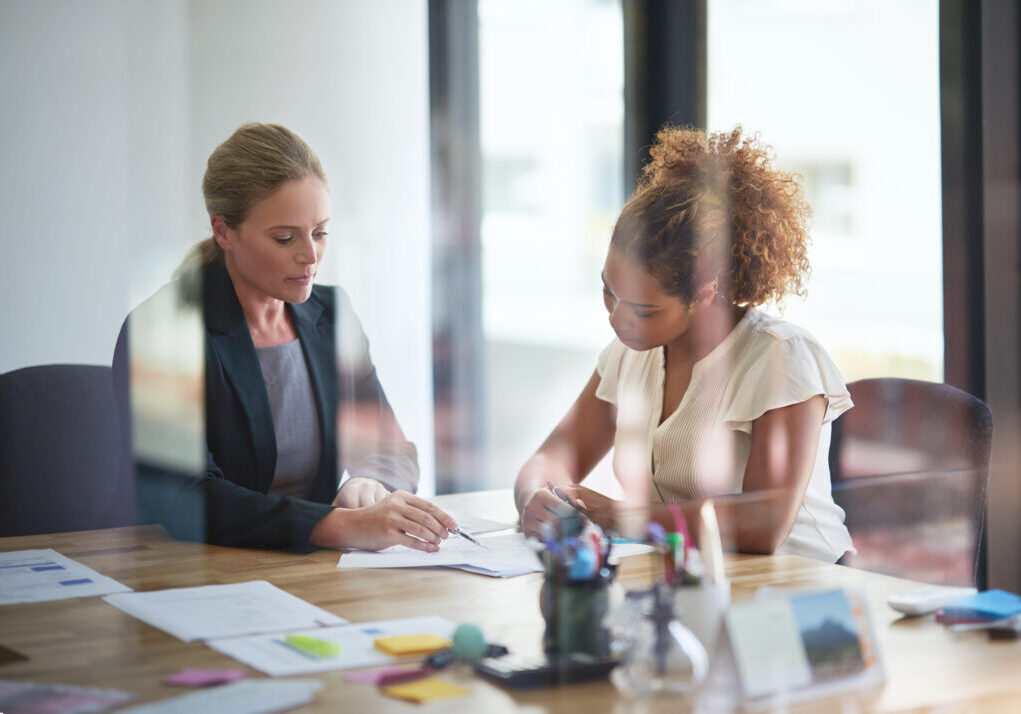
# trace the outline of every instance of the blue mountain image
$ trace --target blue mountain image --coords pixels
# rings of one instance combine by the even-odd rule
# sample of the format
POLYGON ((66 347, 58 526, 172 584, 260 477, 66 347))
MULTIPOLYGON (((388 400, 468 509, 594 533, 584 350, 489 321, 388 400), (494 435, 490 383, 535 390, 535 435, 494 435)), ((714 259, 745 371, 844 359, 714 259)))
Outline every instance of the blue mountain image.
POLYGON ((862 654, 857 633, 834 618, 827 617, 816 627, 802 631, 802 639, 813 675, 813 681, 823 681, 834 678, 846 676, 862 671, 864 666, 862 654))

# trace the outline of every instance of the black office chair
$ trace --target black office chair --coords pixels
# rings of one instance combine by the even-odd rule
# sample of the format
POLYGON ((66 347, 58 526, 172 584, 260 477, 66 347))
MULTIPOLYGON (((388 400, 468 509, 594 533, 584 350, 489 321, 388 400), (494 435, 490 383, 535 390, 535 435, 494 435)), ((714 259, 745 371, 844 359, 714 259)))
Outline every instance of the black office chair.
POLYGON ((133 524, 135 511, 134 487, 128 440, 124 437, 116 410, 110 366, 58 364, 23 368, 0 375, 0 536, 7 536, 104 528, 133 524))
POLYGON ((985 498, 992 440, 992 415, 984 401, 950 385, 898 378, 863 379, 847 385, 855 407, 835 421, 829 456, 834 499, 846 512, 846 523, 859 554, 845 557, 843 564, 932 583, 985 586, 984 539, 985 498))

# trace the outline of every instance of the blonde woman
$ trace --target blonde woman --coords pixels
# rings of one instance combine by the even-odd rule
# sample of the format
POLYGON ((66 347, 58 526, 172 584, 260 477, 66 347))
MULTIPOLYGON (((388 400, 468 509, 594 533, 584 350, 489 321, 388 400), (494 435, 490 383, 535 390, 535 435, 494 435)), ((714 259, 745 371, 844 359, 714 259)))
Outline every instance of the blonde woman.
MULTIPOLYGON (((272 124, 243 125, 210 155, 202 186, 213 236, 197 245, 186 262, 201 285, 204 332, 207 466, 203 474, 180 474, 139 466, 139 500, 144 519, 162 521, 175 536, 228 545, 301 548, 311 546, 377 549, 397 544, 434 552, 456 523, 434 504, 413 495, 419 478, 415 447, 405 439, 376 376, 362 329, 344 291, 315 284, 328 239, 329 195, 325 172, 311 148, 291 130, 272 124), (337 489, 344 469, 352 476, 337 489)), ((121 331, 114 374, 126 374, 126 331, 121 331)))

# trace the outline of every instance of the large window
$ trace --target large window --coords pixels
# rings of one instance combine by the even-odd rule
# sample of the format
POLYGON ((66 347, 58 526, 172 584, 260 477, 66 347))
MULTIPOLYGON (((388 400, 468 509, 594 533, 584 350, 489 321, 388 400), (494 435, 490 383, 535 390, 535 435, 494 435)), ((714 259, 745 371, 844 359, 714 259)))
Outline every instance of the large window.
POLYGON ((784 317, 813 331, 830 351, 848 381, 875 376, 896 376, 943 381, 943 361, 938 0, 860 0, 853 2, 710 0, 708 7, 707 126, 725 130, 739 123, 775 147, 778 165, 801 174, 814 211, 811 256, 813 271, 806 300, 788 299, 784 317))
POLYGON ((606 0, 571 0, 566 2, 479 0, 480 101, 483 187, 482 225, 483 323, 486 352, 486 479, 479 486, 505 486, 575 398, 593 370, 598 352, 612 337, 602 306, 599 276, 612 225, 624 199, 622 156, 623 118, 623 33, 620 3, 606 0))

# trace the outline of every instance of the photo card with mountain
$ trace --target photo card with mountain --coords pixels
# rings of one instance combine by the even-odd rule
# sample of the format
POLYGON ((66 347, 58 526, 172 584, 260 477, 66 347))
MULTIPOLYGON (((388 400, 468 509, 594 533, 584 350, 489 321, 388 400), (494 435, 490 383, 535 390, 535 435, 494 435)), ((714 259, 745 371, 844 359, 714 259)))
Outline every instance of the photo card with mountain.
POLYGON ((814 683, 850 676, 862 672, 865 667, 865 656, 859 632, 859 620, 855 615, 847 595, 842 589, 808 593, 790 598, 792 607, 814 683))
POLYGON ((764 588, 751 600, 731 604, 725 617, 730 648, 746 703, 765 705, 774 700, 789 702, 827 696, 856 689, 873 690, 885 679, 863 593, 856 589, 795 592, 764 588))

